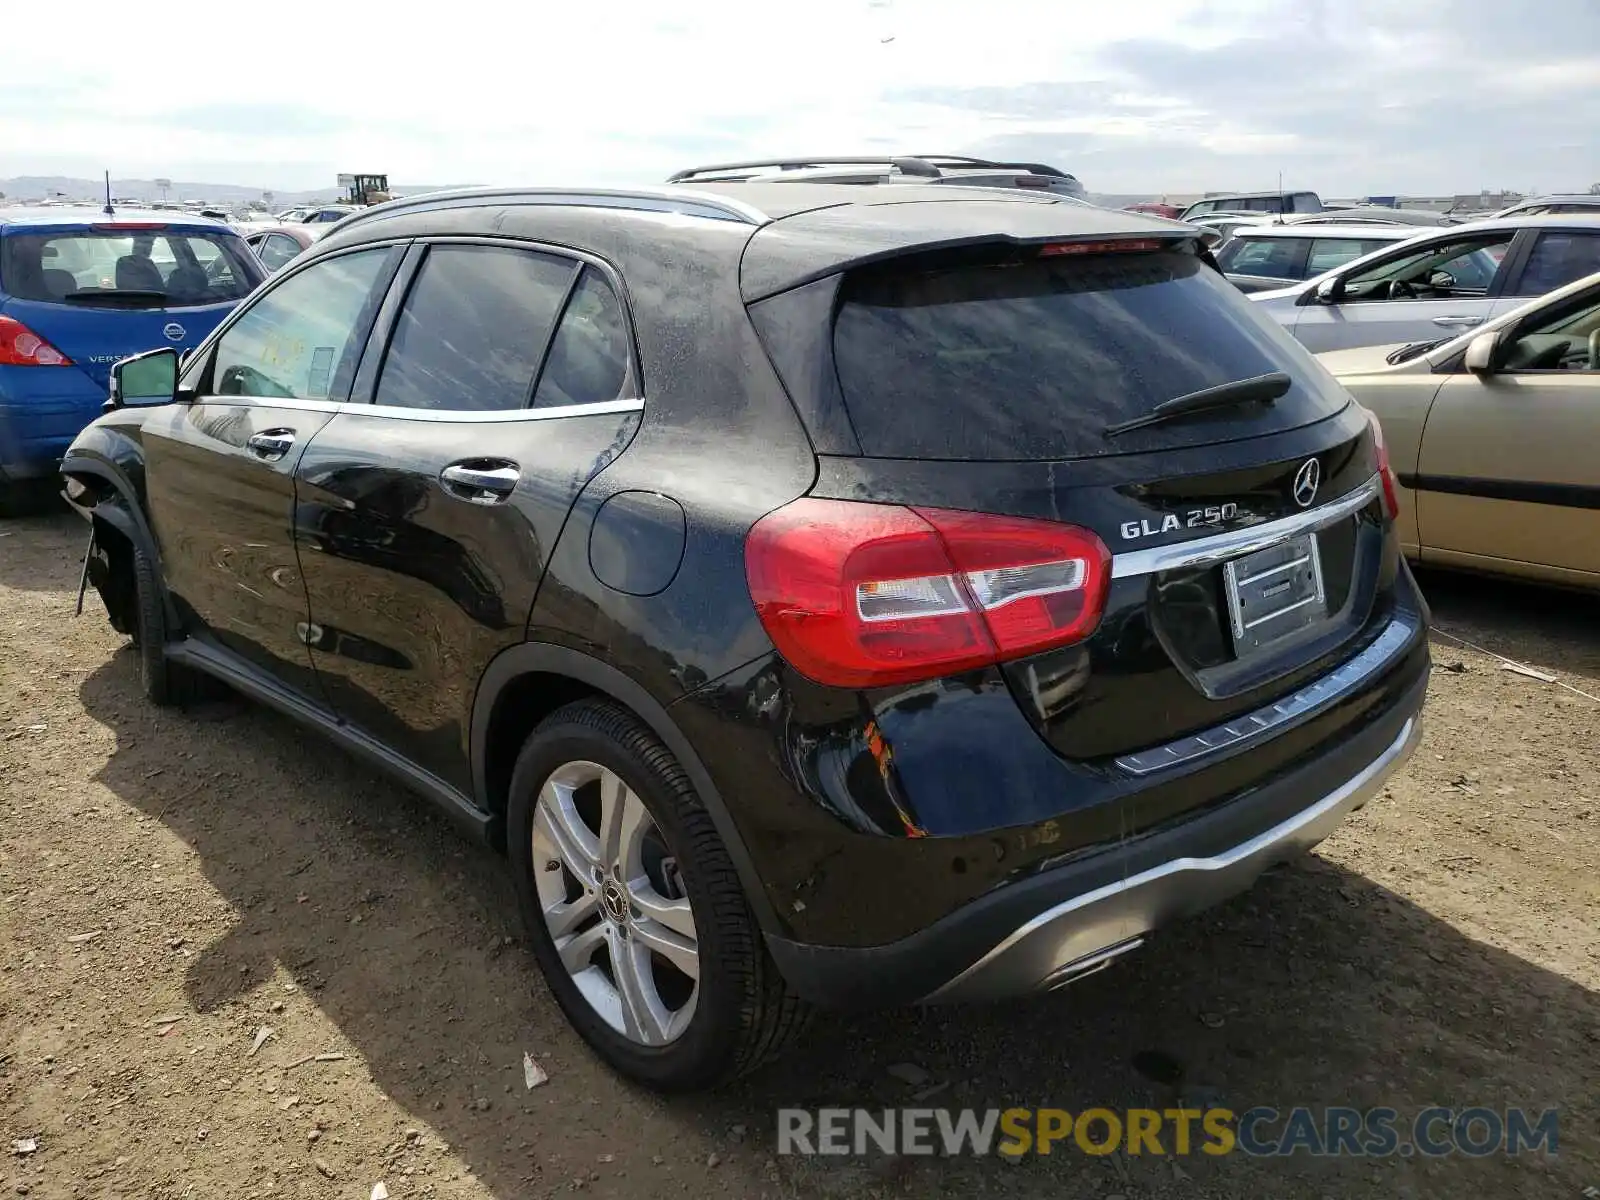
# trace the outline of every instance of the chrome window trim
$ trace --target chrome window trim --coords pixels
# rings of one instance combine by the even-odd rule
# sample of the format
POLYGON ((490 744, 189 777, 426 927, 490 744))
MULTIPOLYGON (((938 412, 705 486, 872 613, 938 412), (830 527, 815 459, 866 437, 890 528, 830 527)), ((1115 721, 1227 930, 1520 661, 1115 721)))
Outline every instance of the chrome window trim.
POLYGON ((646 402, 642 397, 618 399, 577 405, 498 410, 427 409, 384 405, 353 403, 343 406, 346 411, 365 413, 394 419, 442 422, 466 422, 485 423, 515 421, 534 421, 576 417, 641 412, 646 402))
POLYGON ((1118 757, 1114 764, 1122 771, 1139 777, 1225 751, 1240 751, 1268 732, 1280 732, 1321 712, 1352 693, 1391 661, 1392 657, 1413 639, 1419 629, 1416 620, 1397 615, 1367 647, 1333 670, 1284 698, 1210 729, 1156 747, 1118 757))
POLYGON ((339 413, 368 414, 401 420, 484 423, 515 421, 533 421, 641 412, 646 404, 643 398, 627 398, 577 405, 501 410, 441 410, 375 405, 366 403, 285 397, 207 395, 196 398, 192 403, 254 406, 276 409, 339 413))
POLYGON ((1259 525, 1207 536, 1176 544, 1119 553, 1112 556, 1112 578, 1136 577, 1160 572, 1213 565, 1234 557, 1267 549, 1298 535, 1322 529, 1358 512, 1380 497, 1382 489, 1380 477, 1376 473, 1345 495, 1322 506, 1259 525))
POLYGON ((323 399, 288 397, 274 397, 219 394, 197 395, 191 403, 195 405, 208 404, 242 407, 257 407, 288 410, 337 413, 351 406, 346 402, 323 399))

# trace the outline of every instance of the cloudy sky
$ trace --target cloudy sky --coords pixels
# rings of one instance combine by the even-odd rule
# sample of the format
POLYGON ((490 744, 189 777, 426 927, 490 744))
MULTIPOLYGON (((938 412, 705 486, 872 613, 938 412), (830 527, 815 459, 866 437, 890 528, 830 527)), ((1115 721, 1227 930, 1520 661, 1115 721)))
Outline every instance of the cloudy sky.
POLYGON ((141 33, 132 28, 155 11, 108 0, 54 0, 0 56, 0 177, 27 174, 172 178, 286 189, 330 187, 338 171, 385 170, 398 184, 652 182, 680 165, 773 153, 964 152, 1044 160, 1077 173, 1092 191, 1161 193, 1289 185, 1333 194, 1582 189, 1600 180, 1600 0, 861 0, 679 0, 311 4, 312 18, 272 20, 297 6, 224 2, 174 10, 141 33), (46 11, 71 28, 121 30, 103 37, 51 36, 46 11))

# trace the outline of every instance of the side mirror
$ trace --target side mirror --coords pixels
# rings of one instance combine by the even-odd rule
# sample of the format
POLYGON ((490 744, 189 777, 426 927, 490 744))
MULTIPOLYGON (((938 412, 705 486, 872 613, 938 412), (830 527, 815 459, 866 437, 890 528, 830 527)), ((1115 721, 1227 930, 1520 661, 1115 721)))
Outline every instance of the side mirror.
POLYGON ((1430 276, 1428 281, 1429 287, 1436 291, 1449 291, 1454 290, 1457 284, 1457 279, 1450 273, 1442 270, 1433 272, 1430 276))
POLYGON ((1336 304, 1343 296, 1343 281, 1336 276, 1322 281, 1315 289, 1315 297, 1318 302, 1324 304, 1336 304))
POLYGON ((1468 371, 1481 375, 1493 374, 1500 343, 1500 334, 1497 330, 1478 334, 1469 343, 1466 350, 1463 364, 1468 371))
POLYGON ((178 352, 174 348, 164 347, 122 359, 112 366, 108 408, 155 406, 172 403, 176 399, 179 364, 178 352))

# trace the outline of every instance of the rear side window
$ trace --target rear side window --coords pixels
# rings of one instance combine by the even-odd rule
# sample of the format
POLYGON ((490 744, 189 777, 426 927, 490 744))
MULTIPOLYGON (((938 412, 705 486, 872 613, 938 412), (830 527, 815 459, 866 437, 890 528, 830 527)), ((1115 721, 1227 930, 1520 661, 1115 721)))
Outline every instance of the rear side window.
POLYGON ((625 322, 619 300, 599 272, 587 266, 566 307, 539 380, 533 406, 540 408, 598 403, 620 398, 628 381, 630 356, 625 322))
POLYGON ((281 234, 269 234, 261 240, 258 249, 258 255, 264 266, 270 271, 276 271, 285 265, 299 254, 301 249, 298 243, 288 236, 281 234))
POLYGON ((577 267, 572 261, 532 251, 484 246, 442 245, 431 248, 399 314, 374 399, 378 405, 460 411, 521 410, 529 405, 542 356, 577 267))
POLYGON ((1279 237, 1268 238, 1237 236, 1217 253, 1218 264, 1225 273, 1258 276, 1288 280, 1296 280, 1303 277, 1302 263, 1305 250, 1305 240, 1279 237))
POLYGON ((1535 243, 1517 288, 1517 296, 1542 295, 1600 270, 1600 233, 1564 232, 1542 232, 1535 243))
POLYGON ((1291 428, 1338 412, 1346 401, 1304 350, 1220 276, 1186 253, 1164 252, 919 271, 880 269, 853 274, 844 281, 834 330, 835 358, 845 404, 864 453, 870 456, 964 460, 1021 460, 1082 457, 1214 442, 1291 428), (1272 406, 1237 409, 1106 438, 1105 426, 1139 416, 1179 395, 1276 371, 1289 372, 1294 386, 1272 406))
POLYGON ((238 301, 265 276, 239 237, 221 232, 172 232, 109 228, 101 230, 8 234, 0 239, 0 291, 21 300, 91 307, 184 307, 238 301))
POLYGON ((1345 238, 1324 238, 1314 240, 1311 244, 1305 273, 1307 278, 1319 275, 1392 244, 1389 240, 1361 240, 1345 238))

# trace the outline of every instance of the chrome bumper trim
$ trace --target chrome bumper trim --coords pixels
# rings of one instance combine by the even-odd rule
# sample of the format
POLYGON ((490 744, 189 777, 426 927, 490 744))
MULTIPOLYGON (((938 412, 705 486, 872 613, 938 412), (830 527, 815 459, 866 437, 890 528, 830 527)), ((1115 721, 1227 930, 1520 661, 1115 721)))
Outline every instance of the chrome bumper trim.
POLYGON ((1418 632, 1418 623, 1395 616, 1369 646, 1332 671, 1282 699, 1223 724, 1150 749, 1124 755, 1114 760, 1115 766, 1132 775, 1140 776, 1226 750, 1241 749, 1257 737, 1307 718, 1342 699, 1385 666, 1418 632))
POLYGON ((1112 561, 1112 578, 1137 576, 1179 569, 1204 567, 1269 548, 1298 535, 1322 529, 1358 512, 1380 497, 1382 490, 1380 477, 1376 473, 1350 492, 1320 507, 1259 525, 1207 536, 1176 544, 1115 554, 1112 561))
POLYGON ((1269 867, 1298 856, 1329 836, 1347 814, 1365 803, 1413 752, 1421 736, 1421 714, 1410 717, 1390 745, 1357 775, 1292 817, 1222 853, 1206 858, 1180 857, 1126 879, 1056 905, 1020 926, 973 964, 924 999, 930 1002, 961 1002, 996 999, 1028 993, 1074 975, 1074 965, 1096 966, 1098 958, 1170 921, 1203 910, 1245 889, 1269 867))

